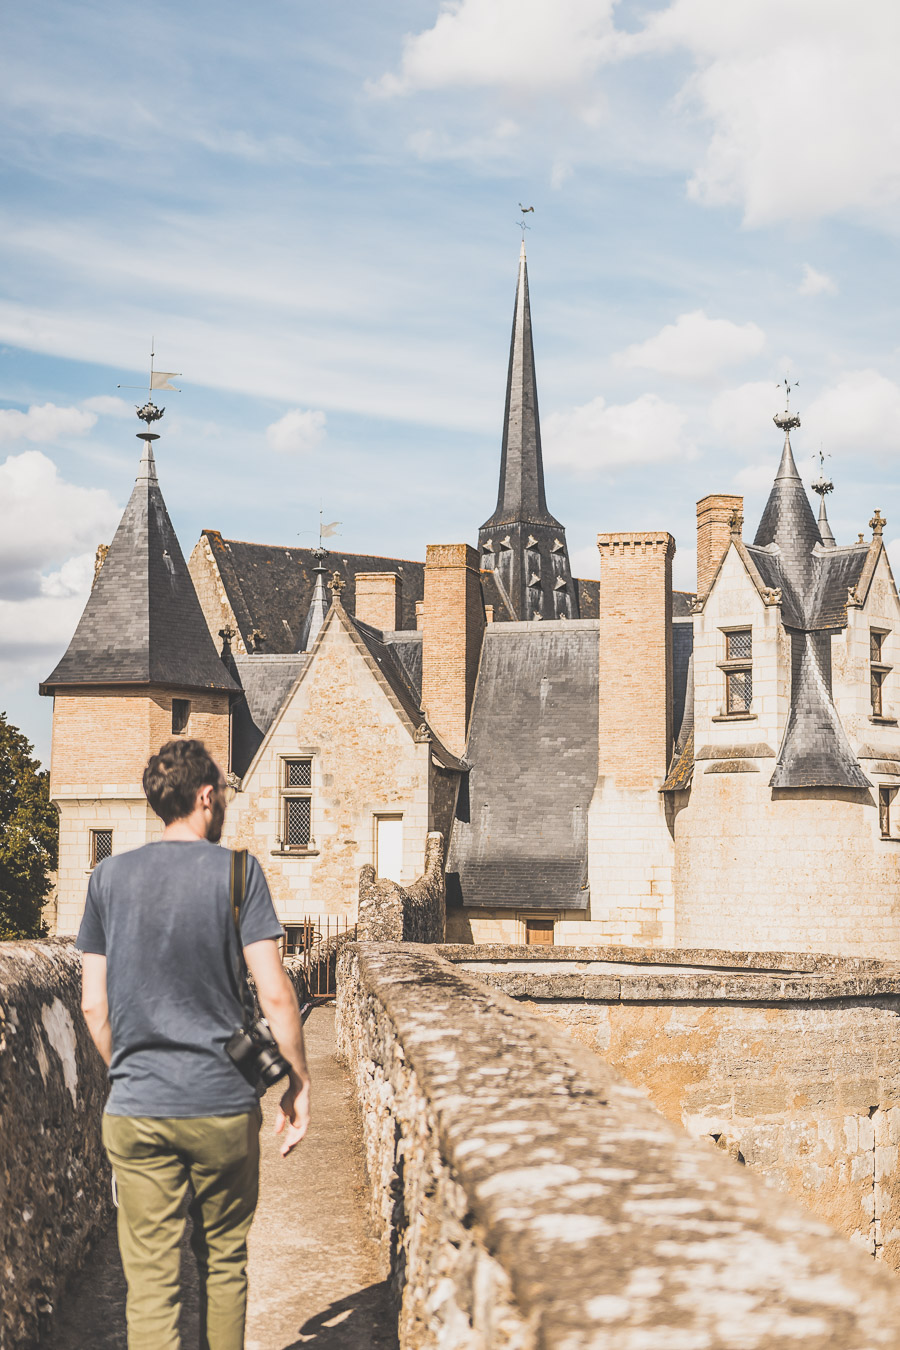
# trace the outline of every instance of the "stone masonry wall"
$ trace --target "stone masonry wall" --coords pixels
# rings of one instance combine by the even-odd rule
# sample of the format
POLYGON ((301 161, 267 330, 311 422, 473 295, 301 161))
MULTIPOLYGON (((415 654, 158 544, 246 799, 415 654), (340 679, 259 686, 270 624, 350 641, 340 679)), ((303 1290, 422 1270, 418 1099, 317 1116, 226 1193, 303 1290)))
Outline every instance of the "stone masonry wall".
POLYGON ((360 872, 357 935, 359 941, 406 941, 420 943, 439 943, 444 941, 446 923, 443 836, 433 831, 427 836, 425 869, 422 876, 406 890, 388 879, 376 877, 374 866, 365 865, 360 872))
POLYGON ((620 953, 583 949, 576 960, 557 949, 555 961, 533 959, 511 949, 507 962, 473 962, 470 947, 466 964, 488 982, 562 1027, 613 1064, 669 1118, 699 1136, 705 1136, 780 1189, 789 1191, 820 1217, 896 1271, 900 1266, 900 969, 873 962, 822 961, 821 968, 791 969, 796 957, 766 953, 770 969, 735 969, 740 954, 703 952, 655 952, 656 964, 640 966, 641 952, 620 953))
POLYGON ((48 941, 0 943, 0 1289, 0 1350, 24 1350, 35 1345, 40 1325, 53 1309, 67 1277, 81 1264, 87 1245, 103 1230, 111 1212, 110 1175, 100 1136, 101 1115, 107 1092, 106 1069, 90 1040, 80 1012, 80 956, 68 942, 48 941))
POLYGON ((339 971, 338 1036, 360 1098, 375 1221, 389 1246, 401 1350, 740 1350, 874 1350, 895 1345, 900 1296, 896 1281, 817 1220, 765 1188, 752 1174, 668 1123, 599 1057, 427 949, 407 944, 364 945, 345 948, 339 971))

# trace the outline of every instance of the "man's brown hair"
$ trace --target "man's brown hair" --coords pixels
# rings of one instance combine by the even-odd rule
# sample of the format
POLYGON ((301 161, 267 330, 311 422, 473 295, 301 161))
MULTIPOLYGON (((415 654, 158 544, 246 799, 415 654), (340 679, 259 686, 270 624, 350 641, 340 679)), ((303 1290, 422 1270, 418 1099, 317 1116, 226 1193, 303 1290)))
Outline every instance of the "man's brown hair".
POLYGON ((166 825, 190 815, 194 809, 198 792, 205 785, 219 786, 222 776, 220 768, 209 754, 203 742, 195 739, 178 739, 167 742, 157 754, 151 756, 143 773, 143 787, 151 807, 166 825))

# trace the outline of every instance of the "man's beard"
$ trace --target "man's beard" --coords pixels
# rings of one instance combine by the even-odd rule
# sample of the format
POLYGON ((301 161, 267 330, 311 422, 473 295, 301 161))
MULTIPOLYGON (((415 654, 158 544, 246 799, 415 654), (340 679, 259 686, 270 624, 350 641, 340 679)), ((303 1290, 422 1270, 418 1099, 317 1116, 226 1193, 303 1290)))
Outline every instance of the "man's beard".
POLYGON ((218 843, 221 838, 225 818, 226 808, 224 802, 217 793, 213 798, 211 804, 211 816, 206 837, 209 842, 218 843))

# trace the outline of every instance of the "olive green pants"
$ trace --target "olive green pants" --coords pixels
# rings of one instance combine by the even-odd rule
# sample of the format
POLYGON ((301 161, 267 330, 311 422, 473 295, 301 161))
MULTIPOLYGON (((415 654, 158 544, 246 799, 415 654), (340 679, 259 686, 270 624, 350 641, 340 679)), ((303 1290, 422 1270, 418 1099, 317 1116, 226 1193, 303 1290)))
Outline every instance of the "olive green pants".
POLYGON ((128 1288, 126 1308, 129 1350, 181 1350, 178 1322, 181 1302, 180 1259, 185 1220, 184 1201, 190 1186, 191 1245, 198 1263, 200 1298, 200 1350, 243 1350, 247 1294, 247 1239, 258 1197, 260 1111, 249 1114, 200 1118, 144 1118, 107 1115, 103 1116, 103 1141, 115 1174, 118 1198, 118 1241, 128 1288))

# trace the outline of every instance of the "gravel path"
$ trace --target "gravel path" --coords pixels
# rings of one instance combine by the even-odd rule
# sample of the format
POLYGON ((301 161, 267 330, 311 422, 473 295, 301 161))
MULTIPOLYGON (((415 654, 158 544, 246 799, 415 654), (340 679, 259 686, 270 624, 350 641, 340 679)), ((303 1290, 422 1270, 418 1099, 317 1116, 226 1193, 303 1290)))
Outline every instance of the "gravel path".
MULTIPOLYGON (((250 1237, 250 1296, 245 1347, 255 1350, 396 1350, 396 1327, 387 1296, 383 1253, 368 1226, 361 1136, 348 1073, 334 1056, 334 1009, 315 1008, 305 1026, 313 1085, 313 1117, 309 1135, 289 1159, 281 1160, 272 1130, 278 1088, 264 1099, 260 1203, 250 1237)), ((124 1308, 125 1288, 113 1229, 92 1252, 83 1270, 73 1280, 50 1333, 41 1343, 48 1350, 126 1350, 124 1308)), ((185 1298, 182 1314, 182 1336, 185 1350, 198 1345, 196 1279, 191 1252, 185 1243, 183 1262, 185 1298)))

